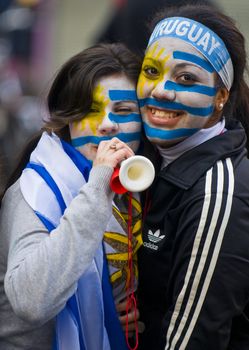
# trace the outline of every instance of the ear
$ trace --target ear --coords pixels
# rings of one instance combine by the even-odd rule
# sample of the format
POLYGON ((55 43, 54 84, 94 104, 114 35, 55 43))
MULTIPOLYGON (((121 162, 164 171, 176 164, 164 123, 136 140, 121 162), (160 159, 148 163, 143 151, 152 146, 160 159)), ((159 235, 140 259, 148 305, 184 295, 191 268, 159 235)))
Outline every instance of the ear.
POLYGON ((229 97, 229 91, 224 87, 220 88, 219 88, 216 94, 215 99, 215 111, 219 114, 220 114, 224 107, 229 97))
POLYGON ((221 119, 222 115, 222 111, 229 97, 229 91, 224 87, 220 88, 219 88, 215 96, 214 103, 214 109, 213 113, 205 127, 207 128, 215 124, 221 119))

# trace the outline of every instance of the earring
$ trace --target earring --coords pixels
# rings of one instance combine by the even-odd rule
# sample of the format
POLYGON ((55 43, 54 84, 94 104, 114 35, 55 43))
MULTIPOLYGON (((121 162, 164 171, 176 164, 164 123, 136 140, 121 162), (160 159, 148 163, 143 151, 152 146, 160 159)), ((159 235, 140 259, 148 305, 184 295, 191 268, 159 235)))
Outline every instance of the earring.
POLYGON ((222 102, 220 104, 219 102, 218 109, 221 111, 223 109, 224 105, 222 102))

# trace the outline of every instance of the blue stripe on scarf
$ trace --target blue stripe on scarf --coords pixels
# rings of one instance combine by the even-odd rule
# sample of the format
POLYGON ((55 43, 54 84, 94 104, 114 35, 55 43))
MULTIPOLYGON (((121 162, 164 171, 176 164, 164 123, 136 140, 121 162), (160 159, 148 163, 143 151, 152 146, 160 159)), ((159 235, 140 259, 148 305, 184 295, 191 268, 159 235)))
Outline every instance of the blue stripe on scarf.
POLYGON ((82 174, 86 181, 88 181, 89 175, 92 165, 92 163, 86 158, 77 150, 65 141, 61 140, 62 145, 64 150, 72 161, 73 161, 75 165, 82 174))
POLYGON ((84 344, 83 336, 81 326, 80 327, 81 322, 80 317, 78 305, 75 293, 67 302, 67 303, 66 307, 71 310, 72 315, 75 317, 75 320, 78 327, 79 336, 80 348, 82 350, 87 350, 84 344))
POLYGON ((55 229, 55 226, 51 223, 52 222, 43 216, 37 211, 35 211, 35 213, 42 222, 44 225, 48 230, 50 232, 55 229))
POLYGON ((41 176, 51 189, 55 195, 61 210, 61 211, 62 216, 66 208, 66 204, 65 203, 62 195, 56 183, 48 172, 44 167, 40 165, 35 163, 29 162, 26 167, 26 168, 30 168, 34 170, 41 176))

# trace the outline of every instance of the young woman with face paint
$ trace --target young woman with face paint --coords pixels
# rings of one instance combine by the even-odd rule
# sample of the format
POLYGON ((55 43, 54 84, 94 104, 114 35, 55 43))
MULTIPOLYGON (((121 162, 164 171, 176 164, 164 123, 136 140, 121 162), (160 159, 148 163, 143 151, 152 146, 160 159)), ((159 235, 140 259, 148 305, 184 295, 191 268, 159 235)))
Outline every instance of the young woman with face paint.
POLYGON ((244 38, 230 18, 205 6, 185 6, 180 8, 163 11, 159 14, 146 51, 137 87, 145 133, 155 150, 157 161, 157 176, 147 196, 143 227, 143 247, 138 253, 139 271, 139 307, 141 319, 145 325, 145 331, 141 336, 139 350, 220 350, 249 349, 249 229, 249 162, 246 151, 249 114, 249 90, 244 78, 246 59, 244 38))
MULTIPOLYGON (((131 156, 139 149, 141 125, 135 87, 141 64, 140 60, 121 44, 100 44, 85 50, 73 57, 61 68, 52 84, 48 97, 48 108, 51 119, 44 125, 44 132, 29 145, 12 180, 13 185, 7 190, 2 201, 1 215, 0 262, 0 349, 53 349, 64 350, 110 350, 128 349, 120 323, 129 322, 128 330, 134 330, 134 309, 119 319, 115 304, 127 297, 127 286, 131 274, 127 262, 127 219, 128 195, 116 196, 111 192, 109 183, 113 170, 122 160, 131 156)), ((137 276, 136 253, 141 244, 141 209, 138 199, 134 196, 131 203, 133 221, 131 227, 133 234, 132 242, 135 280, 137 276)), ((121 312, 125 306, 123 301, 118 308, 121 312)))

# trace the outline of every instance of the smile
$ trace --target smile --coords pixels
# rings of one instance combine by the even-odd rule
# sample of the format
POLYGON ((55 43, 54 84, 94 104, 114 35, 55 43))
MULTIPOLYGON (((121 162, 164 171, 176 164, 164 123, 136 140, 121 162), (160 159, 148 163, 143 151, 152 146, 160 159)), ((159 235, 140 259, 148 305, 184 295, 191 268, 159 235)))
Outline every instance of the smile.
POLYGON ((180 113, 178 112, 169 111, 156 109, 155 108, 151 108, 151 112, 154 117, 166 119, 175 119, 173 118, 179 117, 180 113))
POLYGON ((181 117, 183 116, 184 112, 180 111, 175 111, 163 109, 156 108, 153 106, 147 106, 147 116, 148 122, 152 125, 162 127, 170 128, 175 128, 177 125, 181 117))

